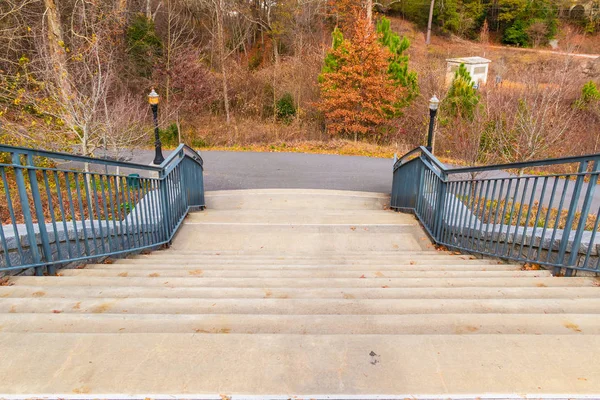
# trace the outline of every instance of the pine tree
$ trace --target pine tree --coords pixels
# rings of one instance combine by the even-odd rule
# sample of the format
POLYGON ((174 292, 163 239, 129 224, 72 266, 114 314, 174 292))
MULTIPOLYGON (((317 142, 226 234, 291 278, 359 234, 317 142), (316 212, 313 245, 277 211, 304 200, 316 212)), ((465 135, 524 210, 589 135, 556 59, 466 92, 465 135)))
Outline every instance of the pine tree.
POLYGON ((348 40, 338 31, 334 32, 334 46, 327 56, 320 79, 321 99, 317 106, 325 115, 328 131, 333 135, 344 135, 352 137, 356 140, 360 137, 376 134, 378 128, 390 125, 390 116, 394 114, 394 106, 405 90, 391 79, 388 70, 391 54, 387 48, 381 45, 370 21, 361 13, 356 17, 354 30, 351 36, 354 40, 348 40))
POLYGON ((451 115, 455 117, 460 116, 464 118, 472 119, 476 108, 479 102, 479 95, 474 87, 474 83, 464 64, 461 64, 456 72, 450 88, 445 99, 444 100, 445 106, 451 115))
POLYGON ((393 114, 399 115, 401 109, 409 104, 419 93, 418 81, 416 72, 408 71, 408 65, 409 57, 405 53, 410 46, 410 41, 405 37, 402 38, 391 29, 390 20, 384 17, 377 23, 377 32, 379 36, 379 41, 383 46, 387 47, 390 52, 388 72, 395 85, 406 89, 404 97, 396 101, 394 105, 395 109, 393 114))

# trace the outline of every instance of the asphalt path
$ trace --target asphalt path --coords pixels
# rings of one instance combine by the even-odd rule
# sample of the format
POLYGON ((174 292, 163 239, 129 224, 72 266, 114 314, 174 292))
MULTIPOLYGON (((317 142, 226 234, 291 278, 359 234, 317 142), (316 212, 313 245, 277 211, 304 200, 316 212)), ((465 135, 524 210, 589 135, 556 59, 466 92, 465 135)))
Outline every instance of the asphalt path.
MULTIPOLYGON (((391 193, 393 160, 387 159, 356 156, 271 152, 267 153, 253 152, 203 151, 201 155, 204 161, 205 179, 205 190, 267 189, 280 188, 321 189, 344 190, 391 193)), ((152 160, 153 153, 136 152, 132 161, 147 164, 152 160)), ((165 156, 170 152, 165 152, 165 156)))

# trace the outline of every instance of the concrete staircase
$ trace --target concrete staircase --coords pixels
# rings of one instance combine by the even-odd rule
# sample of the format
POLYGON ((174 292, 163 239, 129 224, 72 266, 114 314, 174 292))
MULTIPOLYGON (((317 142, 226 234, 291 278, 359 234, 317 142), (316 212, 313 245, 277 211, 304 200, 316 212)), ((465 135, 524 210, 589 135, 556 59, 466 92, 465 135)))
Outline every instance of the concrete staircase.
POLYGON ((0 289, 0 395, 42 395, 51 397, 102 398, 189 396, 193 398, 225 398, 251 394, 260 398, 304 398, 356 399, 512 397, 522 395, 572 398, 600 394, 600 288, 595 278, 555 278, 544 270, 526 271, 519 266, 434 249, 413 216, 386 211, 388 196, 370 193, 294 190, 259 190, 208 193, 206 211, 190 215, 170 249, 75 269, 62 270, 59 277, 14 277, 0 289))

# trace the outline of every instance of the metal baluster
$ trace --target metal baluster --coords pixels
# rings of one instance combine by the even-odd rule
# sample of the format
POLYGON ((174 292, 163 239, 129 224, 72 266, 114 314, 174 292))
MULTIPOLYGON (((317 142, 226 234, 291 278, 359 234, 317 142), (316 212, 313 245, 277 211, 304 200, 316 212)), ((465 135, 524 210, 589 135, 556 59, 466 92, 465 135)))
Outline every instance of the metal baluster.
POLYGON ((510 210, 505 241, 504 245, 502 246, 502 250, 500 254, 505 256, 510 257, 509 248, 509 241, 514 241, 516 237, 516 234, 518 230, 518 221, 516 221, 515 230, 513 234, 513 239, 510 238, 510 232, 513 222, 512 222, 515 209, 516 205, 516 200, 519 193, 519 189, 521 181, 521 179, 527 179, 519 177, 515 186, 515 190, 510 210))
MULTIPOLYGON (((99 174, 98 179, 101 189, 102 202, 104 214, 104 220, 106 223, 106 232, 107 230, 106 241, 108 246, 109 252, 118 251, 118 245, 114 246, 113 237, 113 233, 111 233, 111 219, 109 214, 108 205, 108 201, 106 195, 104 180, 104 176, 99 174)), ((114 232, 116 234, 116 228, 114 232)))
MULTIPOLYGON (((538 209, 535 216, 530 242, 530 248, 527 252, 526 258, 529 259, 531 258, 530 253, 532 247, 534 242, 535 242, 536 234, 538 226, 539 218, 543 206, 548 180, 547 175, 544 179, 542 186, 542 190, 538 204, 538 209)), ((534 200, 533 193, 535 193, 535 186, 532 192, 532 197, 530 201, 530 210, 532 206, 533 208, 534 200)), ((524 240, 521 245, 520 254, 524 254, 523 253, 524 240)), ((529 213, 528 211, 527 222, 529 219, 529 213)), ((537 177, 536 182, 537 184, 537 177)))
POLYGON ((125 231, 124 233, 127 239, 127 248, 131 248, 135 247, 135 241, 133 236, 130 230, 129 224, 130 216, 130 210, 127 210, 131 207, 128 201, 128 197, 126 195, 127 191, 125 183, 123 177, 118 176, 115 184, 115 188, 119 195, 119 203, 120 201, 119 209, 121 221, 124 221, 125 225, 125 231))
POLYGON ((461 223, 462 227, 466 229, 466 233, 462 235, 460 243, 461 248, 466 248, 466 243, 468 242, 469 238, 472 233, 470 222, 473 216, 472 205, 474 201, 474 197, 477 190, 477 182, 469 179, 467 199, 465 211, 464 219, 461 223))
MULTIPOLYGON (((91 193, 89 193, 93 195, 93 203, 91 198, 88 197, 88 201, 90 213, 90 219, 92 222, 94 218, 93 215, 94 214, 92 204, 95 206, 96 214, 96 219, 98 223, 99 232, 100 236, 100 244, 102 249, 102 253, 106 255, 106 248, 103 231, 102 223, 102 219, 100 213, 101 211, 99 205, 97 193, 97 187, 95 178, 95 174, 90 174, 90 183, 92 187, 91 193)), ((94 223, 91 222, 92 226, 92 230, 95 237, 97 237, 94 227, 94 223)), ((86 182, 86 196, 87 194, 87 184, 86 182)), ((97 246, 96 249, 96 254, 98 254, 97 251, 97 246)))
MULTIPOLYGON (((86 222, 85 213, 79 180, 80 175, 78 172, 74 172, 74 178, 76 190, 77 199, 80 212, 83 233, 84 235, 84 246, 87 256, 90 256, 92 254, 90 250, 89 241, 89 235, 88 235, 86 222)), ((85 182, 85 175, 83 179, 85 182)))
MULTIPOLYGON (((498 179, 493 179, 493 186, 491 195, 488 199, 487 192, 486 193, 486 205, 490 202, 487 210, 487 216, 484 215, 482 221, 485 221, 485 231, 483 241, 478 248, 483 252, 487 252, 487 248, 486 246, 489 236, 493 237, 493 230, 489 233, 490 222, 492 215, 493 209, 493 205, 495 200, 498 181, 498 179)), ((481 230, 483 230, 483 222, 482 223, 481 230)))
MULTIPOLYGON (((534 182, 530 199, 526 215, 526 218, 523 225, 523 230, 518 258, 518 259, 522 259, 522 251, 524 243, 526 239, 529 219, 535 196, 535 192, 537 188, 538 177, 533 178, 534 182)), ((523 193, 523 197, 519 213, 518 221, 519 221, 523 210, 526 193, 527 183, 526 187, 523 193)), ((516 240, 513 240, 511 251, 511 255, 516 247, 516 240)))
MULTIPOLYGON (((559 229, 559 224, 563 206, 567 191, 570 181, 570 176, 566 174, 565 178, 565 182, 563 186, 563 192, 562 192, 554 224, 554 226, 549 246, 549 249, 546 262, 550 262, 550 258, 553 250, 556 236, 559 229)), ((554 275, 556 275, 560 272, 560 268, 554 268, 554 275)), ((560 260, 557 259, 557 263, 560 263, 560 260)))
MULTIPOLYGON (((569 259, 567 265, 572 266, 577 266, 577 259, 581 245, 581 242, 587 221, 589 212, 593 198, 598 179, 598 173, 600 169, 600 163, 598 159, 593 162, 592 173, 591 171, 590 180, 587 184, 587 189, 582 207, 578 226, 575 235, 569 259)), ((573 269, 569 268, 566 272, 565 276, 571 276, 573 273, 573 269)))
POLYGON ((26 158, 27 162, 27 169, 29 180, 31 193, 36 216, 38 222, 38 226, 44 259, 39 261, 44 261, 48 263, 47 270, 50 275, 55 275, 56 271, 55 266, 50 264, 53 260, 52 252, 50 246, 48 234, 45 222, 44 209, 42 204, 41 195, 37 178, 34 161, 32 155, 28 154, 26 158))
POLYGON ((7 201, 7 207, 13 229, 16 247, 17 247, 17 251, 21 260, 21 265, 27 264, 25 256, 21 242, 21 237, 18 228, 15 215, 11 197, 9 185, 6 173, 4 168, 0 168, 0 172, 2 179, 4 187, 5 194, 7 201))
POLYGON ((480 230, 477 227, 477 220, 480 219, 480 228, 483 222, 485 209, 485 198, 487 198, 489 187, 489 181, 480 180, 479 185, 480 187, 478 197, 475 198, 475 205, 474 212, 472 216, 474 218, 473 225, 473 231, 471 235, 471 243, 469 247, 470 249, 474 249, 479 246, 481 234, 480 230), (483 194, 483 187, 486 186, 486 193, 484 198, 483 194), (480 213, 480 208, 481 210, 481 215, 479 218, 478 214, 480 213))
POLYGON ((54 236, 54 241, 57 252, 58 257, 59 261, 64 259, 59 235, 56 220, 52 194, 51 193, 49 182, 46 169, 42 171, 42 172, 46 194, 48 201, 48 207, 51 218, 51 222, 53 230, 54 236))
POLYGON ((94 209, 92 203, 91 194, 88 183, 88 179, 90 179, 91 174, 83 173, 82 178, 86 200, 89 218, 90 225, 92 236, 92 242, 94 246, 94 255, 99 255, 97 239, 99 237, 96 233, 95 224, 94 222, 95 218, 94 213, 94 209))
MULTIPOLYGON (((540 239, 540 243, 537 256, 535 260, 537 262, 539 262, 544 248, 544 241, 549 221, 551 217, 551 212, 559 180, 558 177, 554 177, 553 181, 554 181, 546 213, 545 218, 544 224, 541 235, 540 239)), ((551 252, 552 242, 549 245, 548 251, 551 252)), ((530 246, 530 252, 532 252, 532 246, 530 246)))
POLYGON ((588 264, 591 255, 592 249, 596 248, 595 249, 596 251, 596 256, 600 259, 600 254, 598 254, 598 250, 595 244, 594 244, 600 220, 600 208, 599 208, 596 214, 596 218, 588 246, 588 247, 584 261, 583 265, 581 266, 584 268, 589 269, 588 264))
MULTIPOLYGON (((518 239, 519 228, 521 224, 520 219, 522 215, 523 209, 525 206, 525 200, 527 191, 529 184, 530 178, 524 178, 525 182, 524 188, 522 193, 521 198, 520 204, 517 217, 515 224, 515 232, 514 232, 510 249, 508 252, 508 257, 512 257, 513 252, 514 254, 515 245, 518 239)), ((524 225, 522 235, 525 235, 526 229, 524 225)))
MULTIPOLYGON (((569 209, 559 248, 558 263, 565 266, 571 266, 570 259, 565 264, 565 255, 568 245, 570 237, 570 234, 578 206, 579 199, 584 181, 585 176, 584 174, 587 170, 590 161, 585 161, 580 163, 578 173, 572 195, 569 209)), ((554 268, 557 269, 560 271, 560 268, 554 268)))
MULTIPOLYGON (((498 200, 496 202, 496 208, 493 219, 492 223, 492 227, 489 244, 489 249, 490 247, 489 253, 493 253, 492 250, 494 248, 495 244, 499 243, 501 231, 501 224, 500 227, 500 231, 497 236, 496 233, 496 226, 498 219, 499 211, 502 206, 502 199, 504 191, 504 188, 506 180, 502 178, 498 196, 498 200), (494 240, 494 234, 496 237, 494 240)), ((508 185, 507 191, 510 192, 511 182, 513 181, 508 180, 509 184, 508 185)), ((496 244, 496 248, 498 247, 496 244)))
POLYGON ((106 177, 107 187, 112 215, 113 228, 115 237, 116 248, 119 249, 119 239, 120 237, 121 246, 120 250, 126 250, 123 228, 123 222, 120 215, 121 214, 119 208, 120 208, 118 194, 116 190, 117 177, 108 175, 106 177), (115 183, 115 190, 113 193, 111 182, 113 179, 115 183), (119 226, 117 226, 117 218, 119 222, 119 226))
MULTIPOLYGON (((67 198, 69 205, 72 221, 73 229, 75 237, 76 246, 77 252, 77 257, 81 257, 83 254, 81 250, 79 235, 79 230, 77 224, 77 219, 74 206, 74 201, 72 195, 68 172, 64 172, 64 176, 66 184, 67 198)), ((84 235, 84 248, 87 250, 86 240, 84 235)), ((75 179, 75 185, 77 185, 77 181, 75 179)))

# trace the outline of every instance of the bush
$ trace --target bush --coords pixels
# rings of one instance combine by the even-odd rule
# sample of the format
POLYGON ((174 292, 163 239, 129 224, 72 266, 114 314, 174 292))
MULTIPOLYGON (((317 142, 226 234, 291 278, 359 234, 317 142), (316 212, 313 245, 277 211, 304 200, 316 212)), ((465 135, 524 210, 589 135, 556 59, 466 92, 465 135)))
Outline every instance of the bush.
POLYGON ((286 93, 276 102, 276 109, 277 119, 286 123, 290 122, 296 114, 296 109, 292 95, 290 93, 286 93))
POLYGON ((179 144, 179 140, 178 129, 177 124, 172 123, 165 129, 159 129, 159 133, 162 144, 168 146, 176 146, 179 144))

